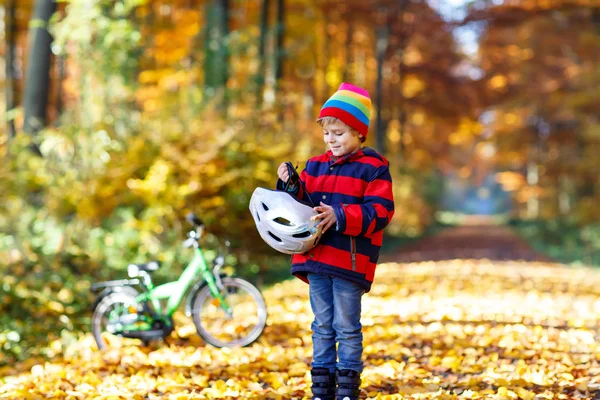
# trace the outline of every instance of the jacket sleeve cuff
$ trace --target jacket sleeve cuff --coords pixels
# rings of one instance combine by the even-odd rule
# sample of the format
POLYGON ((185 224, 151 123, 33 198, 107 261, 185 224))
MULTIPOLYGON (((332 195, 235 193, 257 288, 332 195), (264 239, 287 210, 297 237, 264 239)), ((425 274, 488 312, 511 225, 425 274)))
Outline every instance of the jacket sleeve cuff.
POLYGON ((333 205, 333 207, 336 217, 337 220, 336 225, 336 231, 339 232, 343 233, 346 229, 346 218, 344 210, 342 205, 340 204, 335 204, 337 205, 333 205))

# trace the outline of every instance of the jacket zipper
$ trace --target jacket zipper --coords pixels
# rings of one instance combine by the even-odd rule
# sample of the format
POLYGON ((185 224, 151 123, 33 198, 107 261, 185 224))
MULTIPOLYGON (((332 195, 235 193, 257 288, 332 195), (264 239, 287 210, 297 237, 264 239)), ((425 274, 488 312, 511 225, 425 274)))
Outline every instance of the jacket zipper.
POLYGON ((352 267, 352 271, 356 271, 356 248, 355 237, 351 237, 351 257, 352 267))

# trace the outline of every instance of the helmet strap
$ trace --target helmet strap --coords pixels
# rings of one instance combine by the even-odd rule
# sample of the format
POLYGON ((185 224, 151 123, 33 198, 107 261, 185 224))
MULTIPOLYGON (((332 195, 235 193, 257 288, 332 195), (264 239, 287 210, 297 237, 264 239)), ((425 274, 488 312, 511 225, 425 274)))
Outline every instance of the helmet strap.
POLYGON ((297 165, 295 168, 292 163, 288 161, 289 162, 285 162, 288 172, 289 178, 287 182, 284 187, 284 190, 287 191, 290 185, 294 185, 299 182, 302 187, 303 191, 307 194, 308 199, 314 208, 315 205, 311 198, 310 193, 307 191, 303 181, 301 180, 297 171, 297 165))

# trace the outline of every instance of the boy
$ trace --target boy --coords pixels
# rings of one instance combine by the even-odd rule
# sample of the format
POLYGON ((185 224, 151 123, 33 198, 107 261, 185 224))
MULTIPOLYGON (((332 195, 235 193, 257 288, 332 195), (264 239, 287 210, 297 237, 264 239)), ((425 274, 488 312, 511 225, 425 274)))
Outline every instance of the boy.
POLYGON ((309 159, 299 178, 301 182, 287 182, 290 178, 286 163, 279 165, 277 186, 278 190, 287 190, 300 199, 315 203, 323 234, 318 245, 309 251, 292 257, 291 273, 309 284, 310 304, 315 317, 311 326, 313 333, 312 391, 314 400, 351 400, 359 398, 360 377, 363 367, 362 357, 363 347, 362 327, 360 320, 362 295, 370 290, 382 241, 383 231, 394 214, 392 184, 387 160, 371 148, 361 146, 368 134, 371 103, 368 91, 344 82, 335 94, 323 105, 317 121, 323 130, 324 140, 328 148, 326 153, 309 159))

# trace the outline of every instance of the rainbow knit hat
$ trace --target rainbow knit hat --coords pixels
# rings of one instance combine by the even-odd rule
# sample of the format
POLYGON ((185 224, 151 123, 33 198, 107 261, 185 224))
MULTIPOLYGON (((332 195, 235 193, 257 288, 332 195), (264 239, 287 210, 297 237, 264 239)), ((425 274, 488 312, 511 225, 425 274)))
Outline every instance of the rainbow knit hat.
POLYGON ((366 138, 368 132, 371 109, 371 102, 369 94, 366 90, 353 85, 349 83, 343 82, 336 92, 327 100, 321 109, 318 118, 328 117, 335 117, 360 133, 366 138))

